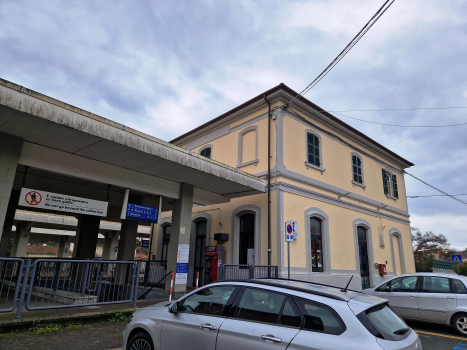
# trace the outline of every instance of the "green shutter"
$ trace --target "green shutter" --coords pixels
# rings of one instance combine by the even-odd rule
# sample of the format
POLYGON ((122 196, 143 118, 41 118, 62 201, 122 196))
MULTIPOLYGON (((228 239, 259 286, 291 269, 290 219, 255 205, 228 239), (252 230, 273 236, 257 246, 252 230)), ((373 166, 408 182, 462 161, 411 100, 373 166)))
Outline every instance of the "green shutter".
POLYGON ((389 189, 388 191, 388 186, 386 172, 383 168, 382 170, 383 184, 384 190, 384 194, 388 195, 389 189))
POLYGON ((394 192, 394 197, 397 198, 398 198, 398 193, 397 180, 396 175, 392 175, 393 186, 394 192))

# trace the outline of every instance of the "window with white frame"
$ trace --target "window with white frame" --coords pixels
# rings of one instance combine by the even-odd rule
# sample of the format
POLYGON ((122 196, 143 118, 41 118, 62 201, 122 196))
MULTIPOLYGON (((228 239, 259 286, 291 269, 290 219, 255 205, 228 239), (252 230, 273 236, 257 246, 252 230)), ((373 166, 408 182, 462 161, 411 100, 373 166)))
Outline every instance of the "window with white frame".
POLYGON ((203 147, 205 148, 201 149, 199 153, 200 155, 210 159, 212 158, 212 147, 210 146, 206 147, 203 147))
POLYGON ((313 165, 317 167, 321 167, 320 150, 320 138, 316 134, 311 132, 307 132, 307 162, 308 164, 313 165))
POLYGON ((352 156, 352 181, 357 184, 363 185, 363 167, 362 158, 357 154, 353 153, 352 156))
POLYGON ((389 197, 398 199, 398 194, 397 177, 388 170, 386 169, 382 169, 384 193, 389 197))

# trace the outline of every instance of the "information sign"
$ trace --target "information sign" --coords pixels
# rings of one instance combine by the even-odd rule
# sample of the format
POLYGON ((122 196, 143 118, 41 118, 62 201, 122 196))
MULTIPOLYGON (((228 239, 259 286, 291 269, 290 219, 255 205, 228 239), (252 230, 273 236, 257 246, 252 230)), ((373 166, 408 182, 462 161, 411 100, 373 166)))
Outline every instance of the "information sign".
POLYGON ((188 269, 189 253, 189 245, 187 244, 179 244, 178 246, 177 259, 177 264, 175 278, 175 284, 186 284, 187 282, 188 269))
POLYGON ((149 247, 150 241, 148 240, 142 240, 142 248, 144 248, 148 249, 149 247))
POLYGON ((71 196, 44 191, 25 188, 21 189, 20 199, 18 205, 28 207, 32 207, 67 212, 105 217, 107 214, 108 203, 106 202, 71 196))
POLYGON ((126 213, 126 219, 131 220, 147 222, 152 223, 157 223, 158 213, 158 208, 140 205, 138 204, 128 203, 126 213))
POLYGON ((462 263, 462 256, 459 254, 455 254, 457 255, 451 255, 451 260, 453 264, 458 264, 462 263))

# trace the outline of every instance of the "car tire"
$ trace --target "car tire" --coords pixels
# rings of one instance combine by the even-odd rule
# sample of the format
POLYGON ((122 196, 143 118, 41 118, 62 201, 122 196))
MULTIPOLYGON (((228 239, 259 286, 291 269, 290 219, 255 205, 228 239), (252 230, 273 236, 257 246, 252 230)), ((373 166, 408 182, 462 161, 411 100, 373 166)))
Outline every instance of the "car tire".
POLYGON ((452 324, 457 332, 462 335, 465 336, 467 336, 467 313, 460 313, 462 314, 457 314, 453 319, 452 324))
POLYGON ((127 350, 154 350, 154 348, 153 343, 151 338, 147 333, 143 332, 139 332, 132 337, 128 343, 127 348, 127 350))

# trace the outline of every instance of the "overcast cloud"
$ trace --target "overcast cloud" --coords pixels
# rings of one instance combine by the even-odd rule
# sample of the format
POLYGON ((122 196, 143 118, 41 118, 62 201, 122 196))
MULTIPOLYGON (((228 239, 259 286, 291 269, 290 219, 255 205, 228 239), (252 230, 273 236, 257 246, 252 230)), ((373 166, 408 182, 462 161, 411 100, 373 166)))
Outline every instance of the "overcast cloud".
MULTIPOLYGON (((225 112, 282 82, 299 92, 320 73, 382 5, 383 0, 241 1, 147 1, 0 0, 0 77, 145 132, 167 141, 225 112)), ((335 69, 305 96, 326 110, 467 106, 467 2, 463 0, 398 0, 335 69)), ((365 123, 341 117, 346 122, 417 165, 410 172, 451 194, 467 193, 467 126, 434 129, 396 128, 365 123)), ((467 208, 447 197, 408 199, 412 226, 445 234, 455 247, 467 247, 467 208)), ((348 112, 343 114, 377 122, 407 125, 441 125, 467 122, 467 109, 427 111, 348 112)), ((407 176, 407 195, 429 195, 437 192, 407 176)))

